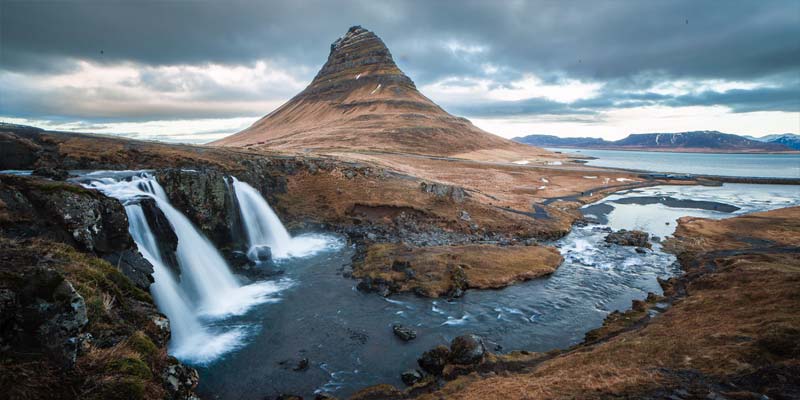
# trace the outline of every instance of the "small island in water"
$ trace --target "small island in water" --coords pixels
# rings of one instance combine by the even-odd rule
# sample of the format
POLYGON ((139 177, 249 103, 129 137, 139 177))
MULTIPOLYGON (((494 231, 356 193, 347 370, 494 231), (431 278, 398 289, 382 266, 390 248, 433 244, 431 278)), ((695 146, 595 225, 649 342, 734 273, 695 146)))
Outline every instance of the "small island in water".
MULTIPOLYGON (((128 138, 129 131, 98 135, 91 130, 27 125, 12 115, 0 127, 0 392, 8 399, 577 399, 612 398, 679 399, 787 399, 800 397, 800 159, 790 133, 761 140, 709 131, 631 135, 618 141, 536 135, 506 140, 457 115, 430 98, 450 99, 420 71, 420 86, 399 67, 421 65, 392 54, 383 39, 364 27, 352 26, 330 45, 327 60, 307 86, 262 117, 203 145, 128 138)), ((200 86, 196 68, 171 68, 169 81, 125 80, 130 87, 203 87, 202 92, 236 79, 200 86)), ((489 50, 450 41, 447 52, 470 58, 489 50)), ((270 29, 269 35, 296 42, 312 55, 317 46, 270 29)), ((487 76, 498 73, 487 64, 480 71, 487 76)), ((288 88, 294 80, 278 74, 288 88)), ((110 47, 102 57, 117 57, 110 47)), ((484 106, 493 110, 509 101, 484 106)))

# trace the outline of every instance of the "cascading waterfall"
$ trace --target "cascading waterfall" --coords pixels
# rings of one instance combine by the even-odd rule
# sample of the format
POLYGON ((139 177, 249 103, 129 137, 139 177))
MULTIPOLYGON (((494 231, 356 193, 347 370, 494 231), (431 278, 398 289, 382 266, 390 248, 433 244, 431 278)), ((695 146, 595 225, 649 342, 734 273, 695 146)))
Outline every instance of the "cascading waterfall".
POLYGON ((219 356, 240 346, 244 333, 241 328, 235 328, 222 332, 204 325, 200 318, 217 319, 230 315, 242 314, 253 305, 275 300, 269 296, 287 287, 288 283, 262 282, 241 286, 231 272, 226 262, 209 240, 200 233, 185 216, 171 205, 163 189, 153 177, 145 173, 127 177, 123 180, 102 176, 102 172, 86 175, 87 187, 94 188, 123 202, 129 221, 129 230, 141 253, 154 267, 154 283, 150 289, 159 308, 171 320, 172 336, 170 352, 183 360, 198 363, 208 362, 219 356), (161 257, 155 236, 149 226, 139 201, 143 198, 152 198, 168 220, 178 239, 176 255, 181 272, 181 279, 179 283, 161 257))
POLYGON ((151 286, 151 291, 158 306, 169 318, 172 331, 172 339, 177 342, 185 342, 186 336, 194 332, 203 332, 204 329, 192 311, 188 301, 182 296, 175 279, 161 257, 155 237, 150 228, 140 204, 127 204, 125 208, 129 223, 129 230, 143 257, 149 261, 154 269, 153 276, 154 282, 151 286))
POLYGON ((304 257, 331 246, 331 239, 318 235, 301 235, 293 238, 289 233, 275 213, 258 191, 248 184, 232 177, 234 190, 243 223, 248 240, 248 257, 252 260, 257 261, 256 250, 261 246, 269 246, 273 258, 278 259, 290 257, 304 257))

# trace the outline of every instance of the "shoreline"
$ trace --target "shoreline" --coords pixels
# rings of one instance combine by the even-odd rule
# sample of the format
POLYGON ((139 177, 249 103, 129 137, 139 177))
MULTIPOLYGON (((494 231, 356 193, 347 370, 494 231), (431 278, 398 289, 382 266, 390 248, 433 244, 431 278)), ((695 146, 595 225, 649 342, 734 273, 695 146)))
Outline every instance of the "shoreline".
POLYGON ((586 150, 620 151, 641 152, 667 153, 682 154, 706 154, 710 155, 721 154, 762 155, 800 155, 800 150, 784 151, 746 151, 724 150, 712 151, 713 149, 706 148, 688 149, 683 149, 687 151, 679 151, 673 148, 667 149, 650 148, 614 147, 565 147, 548 145, 546 146, 535 146, 547 149, 551 149, 586 150))

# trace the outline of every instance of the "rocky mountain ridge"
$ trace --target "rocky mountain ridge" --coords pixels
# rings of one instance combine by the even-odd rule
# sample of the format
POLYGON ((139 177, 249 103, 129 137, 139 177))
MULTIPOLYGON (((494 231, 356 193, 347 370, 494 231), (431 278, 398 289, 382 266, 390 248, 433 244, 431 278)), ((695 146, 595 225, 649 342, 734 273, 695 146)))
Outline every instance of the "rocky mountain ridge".
POLYGON ((549 135, 530 135, 512 139, 518 142, 538 146, 633 150, 696 151, 721 152, 783 152, 792 151, 791 147, 778 142, 764 142, 747 138, 742 136, 713 131, 690 131, 692 132, 668 133, 652 133, 632 134, 622 139, 614 141, 607 141, 601 138, 565 138, 549 135))

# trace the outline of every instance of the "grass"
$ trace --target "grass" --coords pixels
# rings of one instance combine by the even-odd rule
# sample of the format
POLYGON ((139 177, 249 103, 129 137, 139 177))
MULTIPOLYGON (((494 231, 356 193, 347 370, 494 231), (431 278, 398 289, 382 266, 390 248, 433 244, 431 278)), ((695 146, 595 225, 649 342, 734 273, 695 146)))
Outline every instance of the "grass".
MULTIPOLYGON (((692 394, 705 398, 701 381, 681 375, 682 371, 716 383, 743 374, 753 373, 762 368, 789 368, 800 361, 800 319, 796 316, 800 305, 800 266, 797 262, 798 253, 753 249, 741 235, 753 235, 779 246, 795 243, 800 236, 800 207, 718 221, 700 220, 683 220, 671 247, 685 252, 680 255, 688 272, 682 279, 688 295, 676 299, 671 308, 651 319, 644 320, 646 305, 630 311, 611 315, 603 327, 587 335, 594 343, 585 344, 547 360, 524 372, 482 376, 474 374, 458 378, 433 393, 422 395, 419 399, 529 399, 546 398, 563 399, 626 398, 645 397, 657 390, 682 387, 697 391, 692 394), (717 253, 721 249, 744 250, 743 254, 717 253), (714 272, 694 268, 708 264, 716 265, 714 272)), ((757 391, 769 389, 758 385, 736 389, 757 391)))

